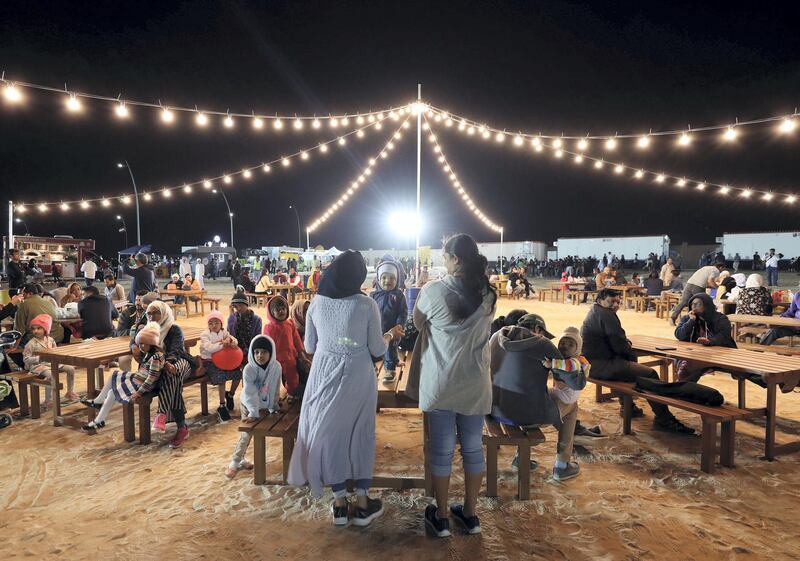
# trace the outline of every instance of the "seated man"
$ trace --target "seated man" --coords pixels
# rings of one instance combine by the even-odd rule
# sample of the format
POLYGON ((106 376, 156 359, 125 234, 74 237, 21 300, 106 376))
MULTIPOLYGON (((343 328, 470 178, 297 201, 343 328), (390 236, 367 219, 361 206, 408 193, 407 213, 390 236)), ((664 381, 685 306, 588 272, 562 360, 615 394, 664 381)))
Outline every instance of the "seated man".
POLYGON ((668 290, 672 292, 682 293, 685 287, 685 283, 682 277, 680 269, 673 269, 673 277, 672 281, 669 286, 665 286, 663 290, 668 290))
MULTIPOLYGON (((637 357, 628 340, 617 315, 620 303, 620 294, 613 290, 603 289, 598 292, 597 297, 583 323, 581 330, 584 355, 592 365, 591 376, 601 380, 612 380, 628 382, 635 382, 638 377, 658 379, 657 373, 651 368, 637 363, 637 357)), ((694 430, 685 426, 673 416, 666 405, 650 402, 650 406, 655 415, 653 425, 654 429, 694 435, 694 430)), ((643 411, 634 405, 634 416, 639 417, 644 415, 643 411)), ((621 398, 620 414, 623 414, 621 398)))
POLYGON ((663 282, 659 277, 658 273, 652 271, 644 282, 644 286, 646 290, 646 296, 660 296, 662 291, 664 290, 664 286, 663 282))
MULTIPOLYGON (((557 480, 569 479, 577 476, 580 471, 578 464, 571 461, 578 403, 564 403, 549 392, 547 386, 549 371, 542 361, 564 358, 550 340, 554 337, 547 330, 543 318, 535 314, 529 314, 520 319, 520 325, 503 327, 490 338, 490 365, 493 384, 493 403, 491 415, 500 423, 523 426, 545 424, 557 426, 559 432, 556 461, 553 470, 553 478, 557 480)), ((518 466, 518 457, 511 463, 518 466)), ((536 463, 532 461, 532 468, 536 468, 536 463)))
MULTIPOLYGON (((690 313, 682 318, 675 331, 675 338, 681 341, 694 342, 707 346, 720 346, 733 348, 737 346, 731 335, 731 324, 727 317, 718 311, 711 297, 705 293, 694 295, 689 303, 690 313)), ((678 360, 676 364, 676 376, 678 381, 686 381, 697 382, 703 374, 714 369, 709 367, 705 367, 692 360, 678 360)))
MULTIPOLYGON (((780 338, 796 335, 800 335, 800 329, 791 327, 786 327, 778 326, 770 329, 763 334, 760 338, 759 343, 763 345, 770 345, 780 338)), ((800 289, 794 295, 790 306, 779 316, 782 317, 800 319, 800 289)))
POLYGON ((93 338, 102 339, 113 334, 114 330, 112 322, 112 311, 114 307, 106 297, 100 294, 99 290, 96 286, 90 285, 82 289, 83 297, 78 304, 78 309, 82 322, 82 327, 81 338, 86 339, 93 338))
POLYGON ((126 296, 124 287, 116 282, 116 280, 112 274, 106 274, 104 278, 105 286, 105 295, 112 303, 123 302, 126 300, 126 296))
POLYGON ((719 277, 725 266, 725 261, 718 261, 713 265, 708 265, 699 269, 689 278, 683 291, 680 300, 675 306, 670 314, 670 318, 673 325, 674 325, 683 308, 688 305, 689 300, 696 294, 705 292, 707 288, 716 289, 719 285, 719 277))

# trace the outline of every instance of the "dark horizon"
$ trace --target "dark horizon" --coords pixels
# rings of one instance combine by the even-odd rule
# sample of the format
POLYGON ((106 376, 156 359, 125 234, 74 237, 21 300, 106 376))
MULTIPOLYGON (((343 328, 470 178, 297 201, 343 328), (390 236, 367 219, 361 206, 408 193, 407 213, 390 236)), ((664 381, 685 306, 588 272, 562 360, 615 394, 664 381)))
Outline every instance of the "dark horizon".
MULTIPOLYGON (((2 66, 7 78, 117 97, 219 111, 322 115, 372 110, 411 102, 420 82, 426 102, 508 131, 607 135, 694 128, 795 112, 800 71, 796 56, 800 40, 793 29, 797 7, 764 5, 754 10, 671 2, 669 9, 620 1, 609 7, 563 1, 538 5, 524 2, 441 4, 407 2, 399 5, 280 3, 254 7, 244 4, 138 3, 134 9, 110 3, 102 8, 51 2, 5 3, 1 8, 2 66)), ((227 131, 217 119, 206 130, 197 128, 186 114, 171 128, 159 123, 155 110, 134 108, 128 123, 114 119, 109 104, 88 101, 81 116, 67 115, 55 94, 25 90, 26 102, 14 107, 0 102, 0 132, 3 200, 34 202, 130 193, 128 173, 115 165, 127 158, 143 192, 242 169, 336 136, 332 129, 257 133, 243 121, 227 131)), ((727 196, 624 178, 527 150, 521 155, 508 138, 502 147, 436 124, 438 138, 460 180, 486 216, 505 227, 505 239, 551 242, 557 238, 668 234, 674 243, 711 243, 725 232, 795 230, 798 205, 727 196)), ((236 248, 297 243, 297 224, 290 204, 298 206, 305 244, 305 226, 334 202, 400 123, 387 121, 383 129, 282 170, 234 182, 226 191, 234 212, 236 248)), ((695 133, 690 148, 679 148, 673 137, 656 139, 647 151, 636 150, 633 141, 621 141, 612 157, 595 140, 587 153, 634 166, 719 183, 797 194, 796 154, 800 131, 780 137, 772 124, 740 127, 737 141, 728 146, 717 133, 695 133)), ((388 214, 415 206, 416 139, 412 128, 340 211, 311 236, 311 243, 342 248, 399 247, 405 243, 387 227, 388 214)), ((222 199, 197 189, 190 199, 181 193, 142 204, 142 240, 161 252, 177 253, 182 245, 199 245, 217 235, 229 240, 228 212, 222 199)), ((484 242, 498 239, 458 199, 423 136, 422 190, 425 245, 436 245, 444 233, 463 231, 484 242)), ((136 242, 134 206, 113 208, 73 209, 65 216, 55 208, 43 216, 32 207, 24 218, 31 233, 95 238, 100 253, 111 254, 125 245, 115 215, 124 212, 130 246, 136 242)))

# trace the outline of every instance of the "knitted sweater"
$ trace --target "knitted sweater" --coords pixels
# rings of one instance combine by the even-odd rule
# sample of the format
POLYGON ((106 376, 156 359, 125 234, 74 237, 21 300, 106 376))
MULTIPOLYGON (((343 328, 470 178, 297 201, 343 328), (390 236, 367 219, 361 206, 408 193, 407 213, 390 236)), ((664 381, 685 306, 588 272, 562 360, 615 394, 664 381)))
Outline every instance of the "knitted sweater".
POLYGON ((55 341, 52 337, 46 336, 43 339, 31 338, 25 346, 23 352, 23 360, 25 368, 32 374, 37 375, 45 375, 50 372, 50 362, 41 362, 37 354, 41 350, 53 349, 57 346, 55 341))

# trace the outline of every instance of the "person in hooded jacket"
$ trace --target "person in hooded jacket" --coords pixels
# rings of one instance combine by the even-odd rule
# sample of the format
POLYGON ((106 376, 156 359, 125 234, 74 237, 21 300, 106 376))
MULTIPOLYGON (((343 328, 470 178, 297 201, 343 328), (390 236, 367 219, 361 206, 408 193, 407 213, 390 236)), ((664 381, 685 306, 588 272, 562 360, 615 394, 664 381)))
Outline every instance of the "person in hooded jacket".
MULTIPOLYGON (((504 327, 490 339, 491 367, 493 390, 492 416, 501 423, 521 426, 546 424, 556 426, 559 430, 556 463, 553 469, 553 479, 566 480, 577 476, 580 470, 577 463, 570 462, 578 410, 577 402, 567 403, 548 390, 547 384, 550 370, 543 362, 563 359, 562 354, 550 340, 554 337, 546 328, 544 320, 536 314, 526 316, 526 323, 530 328, 517 325, 504 327)), ((518 467, 519 458, 515 456, 512 466, 518 467)), ((564 377, 564 381, 570 383, 572 379, 564 377)), ((537 465, 531 462, 533 469, 537 465)), ((577 386, 571 389, 579 390, 577 386)))
MULTIPOLYGON (((399 286, 399 281, 401 277, 399 266, 395 261, 381 261, 376 270, 377 285, 369 296, 378 304, 381 315, 382 332, 387 332, 396 325, 404 326, 408 317, 407 303, 404 295, 399 286)), ((395 371, 399 361, 396 341, 391 341, 385 354, 383 364, 384 371, 383 382, 390 383, 395 380, 395 371)))
MULTIPOLYGON (((250 343, 247 355, 247 363, 242 372, 243 387, 240 397, 241 421, 251 425, 256 423, 260 418, 260 410, 267 410, 271 415, 280 409, 280 405, 282 371, 280 363, 276 360, 275 343, 271 338, 265 335, 257 335, 250 343)), ((254 466, 251 462, 247 461, 244 457, 252 437, 252 431, 240 432, 231 461, 225 472, 226 477, 233 478, 240 469, 252 470, 254 466)))
MULTIPOLYGON (((675 331, 675 338, 681 341, 693 342, 708 346, 720 346, 732 348, 736 348, 736 344, 731 335, 731 323, 725 315, 717 311, 713 300, 707 293, 700 293, 692 297, 689 302, 690 313, 682 317, 680 322, 675 331)), ((693 360, 677 360, 676 367, 676 376, 679 381, 688 381, 697 382, 702 375, 714 368, 703 367, 693 360)))
POLYGON ((528 311, 523 309, 513 309, 504 316, 499 316, 492 321, 490 335, 494 335, 498 331, 504 327, 516 325, 521 318, 528 315, 528 311))
POLYGON ((275 296, 269 300, 267 307, 267 322, 262 333, 271 337, 275 343, 276 358, 281 365, 283 376, 284 385, 288 393, 293 396, 300 397, 302 388, 299 372, 297 366, 298 358, 303 358, 305 351, 302 341, 292 319, 289 318, 289 306, 284 296, 275 296))

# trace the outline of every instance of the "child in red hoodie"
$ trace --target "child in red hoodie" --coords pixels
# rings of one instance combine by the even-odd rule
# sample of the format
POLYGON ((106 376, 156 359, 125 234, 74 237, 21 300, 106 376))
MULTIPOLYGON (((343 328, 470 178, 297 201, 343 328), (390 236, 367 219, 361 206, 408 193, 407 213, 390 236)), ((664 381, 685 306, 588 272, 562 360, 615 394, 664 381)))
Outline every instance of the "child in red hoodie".
POLYGON ((268 320, 264 328, 264 334, 272 338, 275 344, 276 352, 276 359, 280 364, 282 369, 284 386, 289 394, 297 397, 300 389, 300 378, 297 366, 297 359, 306 357, 303 342, 293 322, 289 317, 289 307, 286 299, 282 296, 275 296, 269 300, 267 308, 267 316, 268 320))

